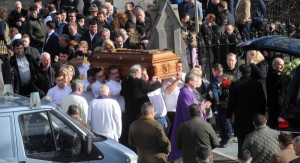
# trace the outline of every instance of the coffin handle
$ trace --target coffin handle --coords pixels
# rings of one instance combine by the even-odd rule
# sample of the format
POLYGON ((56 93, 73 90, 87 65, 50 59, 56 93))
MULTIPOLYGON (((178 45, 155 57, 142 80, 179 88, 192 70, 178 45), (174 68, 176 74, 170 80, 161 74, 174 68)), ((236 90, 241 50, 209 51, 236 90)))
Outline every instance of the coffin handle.
POLYGON ((162 65, 163 71, 166 75, 167 74, 169 70, 168 69, 168 65, 166 64, 164 64, 162 65))

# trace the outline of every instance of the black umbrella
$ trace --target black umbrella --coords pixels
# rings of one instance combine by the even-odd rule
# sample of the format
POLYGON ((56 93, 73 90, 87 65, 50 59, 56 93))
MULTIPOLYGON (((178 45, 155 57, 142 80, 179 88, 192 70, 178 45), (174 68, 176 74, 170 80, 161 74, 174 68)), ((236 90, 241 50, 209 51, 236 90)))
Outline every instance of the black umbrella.
POLYGON ((257 50, 261 50, 274 51, 288 54, 292 55, 296 57, 300 57, 300 39, 291 38, 284 36, 273 35, 271 36, 267 36, 251 40, 241 43, 236 46, 241 47, 247 50, 252 50, 256 49, 257 50))

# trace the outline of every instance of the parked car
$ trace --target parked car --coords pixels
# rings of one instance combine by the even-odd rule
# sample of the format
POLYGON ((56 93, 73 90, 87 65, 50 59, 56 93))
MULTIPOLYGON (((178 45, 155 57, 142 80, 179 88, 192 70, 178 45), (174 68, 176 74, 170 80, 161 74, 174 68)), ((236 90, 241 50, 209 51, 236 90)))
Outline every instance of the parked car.
POLYGON ((1 131, 0 142, 0 162, 24 163, 55 162, 78 162, 91 163, 95 162, 106 163, 137 163, 137 155, 129 149, 115 141, 104 137, 97 137, 92 133, 68 115, 54 104, 48 101, 41 100, 41 107, 36 109, 30 105, 30 99, 19 95, 14 95, 14 97, 4 98, 0 98, 0 127, 1 131))
MULTIPOLYGON (((295 135, 300 135, 300 66, 298 66, 288 86, 282 107, 281 113, 279 118, 278 116, 279 127, 278 125, 280 131, 287 131, 292 133, 295 135)), ((256 49, 257 50, 266 50, 271 51, 278 52, 290 55, 294 57, 300 57, 300 39, 291 38, 283 36, 267 36, 251 40, 236 45, 243 48, 246 50, 256 49)))

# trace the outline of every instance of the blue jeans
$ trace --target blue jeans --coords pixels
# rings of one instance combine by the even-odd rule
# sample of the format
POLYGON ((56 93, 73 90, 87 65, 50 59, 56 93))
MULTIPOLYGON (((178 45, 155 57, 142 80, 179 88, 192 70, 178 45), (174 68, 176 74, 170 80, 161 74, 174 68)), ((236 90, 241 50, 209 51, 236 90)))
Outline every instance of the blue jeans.
POLYGON ((155 120, 159 122, 162 126, 164 130, 165 134, 167 134, 167 129, 168 125, 165 117, 161 117, 159 118, 155 118, 155 120))
POLYGON ((216 122, 219 129, 220 136, 221 138, 221 142, 222 142, 226 143, 228 140, 232 138, 232 127, 231 123, 228 123, 226 119, 226 111, 220 111, 216 116, 216 122))

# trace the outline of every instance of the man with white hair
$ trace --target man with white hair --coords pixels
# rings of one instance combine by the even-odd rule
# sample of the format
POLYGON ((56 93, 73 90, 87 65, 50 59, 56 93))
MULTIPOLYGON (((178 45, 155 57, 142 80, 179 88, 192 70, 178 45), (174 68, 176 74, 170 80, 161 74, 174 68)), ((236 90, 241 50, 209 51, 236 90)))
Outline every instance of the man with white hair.
POLYGON ((89 105, 88 112, 88 124, 95 133, 96 135, 100 135, 105 136, 116 141, 118 141, 121 135, 122 128, 121 111, 120 107, 117 101, 110 98, 110 94, 109 87, 104 84, 100 87, 99 92, 99 96, 98 98, 91 101, 89 105))
POLYGON ((269 122, 268 124, 271 128, 276 129, 278 128, 278 119, 281 109, 282 103, 284 99, 285 95, 283 85, 278 82, 280 80, 284 65, 284 61, 280 58, 275 58, 272 63, 272 67, 273 67, 268 73, 266 80, 267 96, 267 105, 269 118, 269 122))
POLYGON ((36 82, 35 80, 36 89, 39 93, 41 97, 44 97, 47 93, 50 88, 54 86, 55 82, 55 72, 53 68, 51 66, 51 57, 49 53, 45 52, 41 54, 41 63, 37 69, 36 70, 36 82))
POLYGON ((63 99, 61 107, 66 113, 68 110, 69 106, 74 104, 78 106, 79 110, 79 115, 84 122, 87 122, 88 109, 88 105, 86 99, 81 95, 83 92, 83 84, 82 80, 74 80, 73 82, 72 80, 71 86, 72 92, 67 96, 63 99))
POLYGON ((27 10, 22 9, 22 3, 20 1, 16 1, 15 4, 15 10, 11 11, 9 15, 8 14, 8 18, 7 21, 10 27, 14 27, 20 30, 21 27, 24 22, 26 21, 27 17, 27 10))
POLYGON ((106 28, 104 28, 101 33, 101 47, 102 45, 103 44, 105 40, 110 39, 110 30, 106 28))
POLYGON ((127 33, 125 29, 121 28, 119 29, 118 29, 117 33, 123 37, 123 47, 126 48, 127 47, 128 48, 129 47, 130 39, 130 38, 127 33))
POLYGON ((107 11, 106 15, 107 17, 107 22, 110 23, 111 23, 112 20, 114 20, 113 16, 113 12, 114 10, 113 5, 109 4, 111 3, 106 2, 106 4, 105 2, 103 6, 106 7, 107 11))
MULTIPOLYGON (((300 136, 298 136, 294 138, 293 143, 295 152, 297 156, 300 156, 300 136)), ((299 157, 296 159, 291 161, 290 163, 299 163, 300 161, 300 157, 299 157)))

